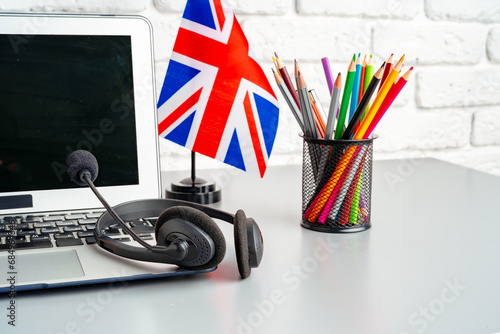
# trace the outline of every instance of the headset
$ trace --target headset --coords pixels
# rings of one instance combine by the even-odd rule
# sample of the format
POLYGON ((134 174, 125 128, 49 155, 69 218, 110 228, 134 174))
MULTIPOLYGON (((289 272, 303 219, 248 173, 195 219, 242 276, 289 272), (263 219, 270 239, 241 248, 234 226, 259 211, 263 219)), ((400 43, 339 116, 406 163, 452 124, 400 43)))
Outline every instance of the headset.
POLYGON ((98 164, 94 154, 84 150, 78 150, 71 153, 67 158, 68 173, 72 181, 81 186, 89 186, 100 201, 107 210, 98 220, 93 232, 98 245, 105 250, 119 256, 141 261, 164 263, 177 265, 182 268, 194 270, 203 270, 215 267, 223 260, 226 250, 226 244, 223 234, 213 219, 218 219, 234 225, 234 238, 238 270, 242 279, 249 277, 252 268, 258 267, 262 259, 263 253, 263 239, 260 229, 254 219, 248 218, 242 210, 238 210, 234 215, 214 208, 191 202, 169 199, 150 199, 127 202, 116 206, 112 208, 101 195, 93 183, 98 176, 98 164), (156 245, 151 245, 145 241, 123 222, 140 219, 144 217, 158 217, 154 229, 156 245), (137 242, 143 247, 138 247, 121 242, 105 235, 106 228, 117 223, 137 242))

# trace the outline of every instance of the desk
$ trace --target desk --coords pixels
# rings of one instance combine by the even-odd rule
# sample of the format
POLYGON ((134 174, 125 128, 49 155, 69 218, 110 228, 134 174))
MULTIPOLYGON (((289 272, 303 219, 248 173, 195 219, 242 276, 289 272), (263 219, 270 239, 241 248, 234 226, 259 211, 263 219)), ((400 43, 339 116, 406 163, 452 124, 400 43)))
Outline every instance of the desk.
MULTIPOLYGON (((263 179, 233 170, 213 171, 199 171, 199 176, 212 176, 222 187, 222 202, 214 205, 232 213, 241 207, 260 224, 264 237, 265 251, 261 267, 254 269, 248 280, 238 280, 232 237, 232 225, 220 224, 228 242, 228 253, 219 268, 212 273, 190 277, 129 282, 112 286, 100 285, 19 293, 17 326, 15 330, 8 326, 5 315, 0 316, 0 333, 209 333, 454 333, 500 333, 500 218, 496 211, 500 198, 500 178, 436 160, 409 160, 375 161, 373 170, 372 209, 372 229, 352 234, 326 234, 305 229, 299 226, 301 210, 301 166, 270 167, 263 179)), ((186 177, 188 173, 166 173, 164 183, 186 177)))

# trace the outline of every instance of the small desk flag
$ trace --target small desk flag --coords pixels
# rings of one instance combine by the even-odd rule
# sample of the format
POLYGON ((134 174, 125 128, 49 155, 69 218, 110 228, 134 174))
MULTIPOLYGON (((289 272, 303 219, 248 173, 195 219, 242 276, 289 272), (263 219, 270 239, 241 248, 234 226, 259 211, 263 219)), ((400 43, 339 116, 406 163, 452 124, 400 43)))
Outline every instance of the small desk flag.
POLYGON ((274 144, 279 118, 279 111, 277 99, 268 80, 250 48, 247 40, 233 12, 218 0, 188 0, 183 15, 158 102, 158 132, 160 136, 199 153, 246 171, 253 171, 263 177, 274 144))

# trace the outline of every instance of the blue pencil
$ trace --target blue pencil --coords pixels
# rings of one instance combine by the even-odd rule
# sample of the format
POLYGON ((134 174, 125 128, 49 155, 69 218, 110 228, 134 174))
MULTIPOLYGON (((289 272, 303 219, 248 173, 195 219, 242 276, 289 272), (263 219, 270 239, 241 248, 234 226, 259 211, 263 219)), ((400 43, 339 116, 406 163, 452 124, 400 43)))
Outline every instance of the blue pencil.
POLYGON ((351 96, 350 105, 350 109, 349 116, 348 120, 350 121, 357 107, 358 102, 358 98, 360 83, 362 67, 361 58, 361 54, 359 54, 356 63, 356 70, 353 85, 351 96))

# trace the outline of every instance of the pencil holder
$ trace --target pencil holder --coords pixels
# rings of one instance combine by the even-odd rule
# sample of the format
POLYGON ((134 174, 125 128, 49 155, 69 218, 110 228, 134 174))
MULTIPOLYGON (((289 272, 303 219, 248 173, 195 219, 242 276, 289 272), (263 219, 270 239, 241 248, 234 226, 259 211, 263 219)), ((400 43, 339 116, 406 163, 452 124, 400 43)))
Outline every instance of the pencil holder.
POLYGON ((371 227, 371 200, 373 139, 361 140, 332 140, 312 139, 303 137, 302 199, 302 216, 301 225, 306 228, 318 231, 336 233, 363 231, 371 227))

